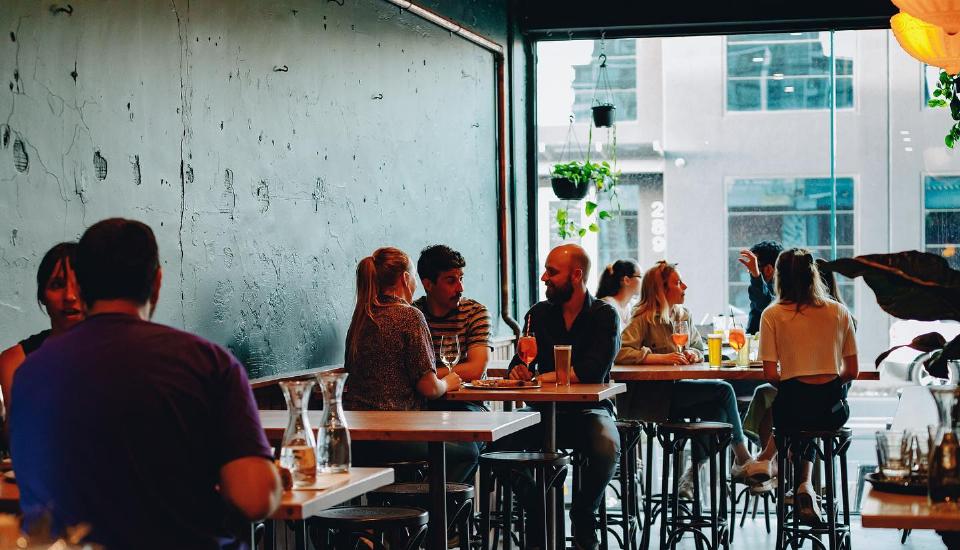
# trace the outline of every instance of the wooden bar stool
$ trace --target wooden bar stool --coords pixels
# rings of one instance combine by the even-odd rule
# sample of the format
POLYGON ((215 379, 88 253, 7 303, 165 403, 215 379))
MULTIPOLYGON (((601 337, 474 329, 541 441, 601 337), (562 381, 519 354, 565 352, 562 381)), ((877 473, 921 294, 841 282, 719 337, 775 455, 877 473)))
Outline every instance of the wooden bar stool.
POLYGON ((776 546, 778 550, 801 545, 804 540, 810 540, 815 547, 824 548, 821 537, 828 536, 828 550, 850 549, 850 510, 847 468, 847 451, 852 440, 852 431, 849 427, 831 431, 800 431, 788 432, 775 429, 775 439, 778 451, 778 464, 779 472, 777 488, 777 527, 776 546), (785 502, 786 484, 785 479, 797 479, 803 456, 798 452, 791 460, 788 456, 790 447, 798 439, 808 440, 815 450, 815 461, 823 463, 825 482, 822 495, 826 520, 814 525, 801 524, 796 508, 796 490, 792 502, 785 502), (836 494, 837 484, 835 479, 837 462, 839 462, 841 499, 839 510, 836 494))
POLYGON ((361 539, 372 542, 374 550, 397 549, 411 550, 420 547, 426 536, 428 516, 426 511, 416 508, 361 506, 349 506, 325 510, 306 520, 311 531, 319 530, 319 536, 315 538, 316 547, 322 550, 331 549, 354 548, 361 539), (384 544, 384 539, 389 540, 389 544, 384 544))
MULTIPOLYGON (((643 430, 643 423, 635 420, 617 420, 615 424, 619 432, 621 443, 621 453, 615 476, 616 487, 612 488, 622 504, 618 512, 611 512, 606 509, 605 502, 601 504, 601 527, 614 536, 622 550, 638 550, 637 534, 643 526, 640 517, 640 485, 637 467, 640 443, 643 430)), ((601 541, 601 549, 606 548, 607 537, 602 532, 601 541)))
MULTIPOLYGON (((535 504, 526 513, 537 518, 540 532, 538 538, 545 542, 547 538, 547 495, 548 491, 562 487, 567 467, 571 461, 570 455, 554 452, 492 452, 482 454, 479 461, 480 471, 481 548, 485 550, 489 548, 491 524, 490 499, 494 480, 503 488, 503 499, 498 505, 503 524, 498 526, 503 532, 503 550, 512 549, 512 537, 510 533, 510 524, 513 517, 512 505, 513 499, 512 492, 513 480, 520 476, 528 475, 532 471, 536 484, 535 504)), ((564 531, 563 498, 556 498, 557 538, 561 541, 564 531)), ((529 521, 520 534, 521 547, 528 547, 529 521)))
POLYGON ((699 548, 703 543, 711 550, 716 550, 720 547, 729 548, 726 514, 727 499, 726 466, 727 447, 732 438, 732 427, 729 423, 713 422, 672 422, 660 424, 658 428, 658 437, 663 449, 662 495, 666 495, 660 516, 661 549, 674 548, 683 535, 691 533, 699 548), (707 515, 701 510, 699 475, 693 476, 694 496, 689 514, 680 514, 679 484, 682 452, 688 442, 692 442, 696 438, 706 438, 709 443, 710 509, 707 515), (668 482, 672 463, 673 472, 672 489, 668 482), (709 539, 704 532, 707 528, 710 534, 709 539), (722 476, 718 474, 718 456, 719 466, 722 476))
MULTIPOLYGON (((459 548, 466 550, 471 548, 471 540, 470 535, 472 531, 474 487, 468 484, 447 482, 446 487, 448 518, 448 530, 456 526, 459 539, 459 548)), ((430 507, 429 483, 395 483, 367 493, 368 504, 375 506, 392 506, 422 508, 430 507)))

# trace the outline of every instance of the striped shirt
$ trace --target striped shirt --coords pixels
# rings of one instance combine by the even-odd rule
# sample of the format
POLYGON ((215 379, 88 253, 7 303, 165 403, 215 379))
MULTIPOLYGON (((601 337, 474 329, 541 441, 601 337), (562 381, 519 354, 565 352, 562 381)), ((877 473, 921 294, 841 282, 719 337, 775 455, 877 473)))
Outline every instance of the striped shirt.
POLYGON ((436 365, 442 366, 440 358, 440 348, 441 336, 458 336, 460 347, 460 357, 458 363, 466 362, 468 350, 475 346, 485 346, 493 350, 490 334, 491 321, 487 308, 475 300, 463 298, 459 301, 458 307, 452 310, 445 317, 435 317, 430 314, 425 295, 412 304, 423 312, 430 330, 436 358, 436 365))

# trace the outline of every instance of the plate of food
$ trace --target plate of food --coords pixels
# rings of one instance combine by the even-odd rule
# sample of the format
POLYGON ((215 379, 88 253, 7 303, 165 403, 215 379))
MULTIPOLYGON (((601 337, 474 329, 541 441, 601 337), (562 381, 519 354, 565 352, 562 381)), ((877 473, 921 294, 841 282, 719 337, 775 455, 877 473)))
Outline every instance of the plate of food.
MULTIPOLYGON (((738 366, 735 360, 722 360, 722 367, 736 367, 738 366)), ((762 368, 764 364, 760 361, 749 361, 749 368, 762 368)))
POLYGON ((521 380, 497 378, 488 378, 486 379, 480 379, 465 383, 463 387, 470 389, 491 390, 505 390, 528 389, 541 388, 540 382, 536 380, 521 380))

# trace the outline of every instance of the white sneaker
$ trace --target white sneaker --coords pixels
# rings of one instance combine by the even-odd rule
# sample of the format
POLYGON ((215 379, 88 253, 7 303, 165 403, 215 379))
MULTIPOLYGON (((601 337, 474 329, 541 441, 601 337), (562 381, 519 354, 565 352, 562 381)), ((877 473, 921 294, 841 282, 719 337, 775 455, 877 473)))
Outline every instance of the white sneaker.
POLYGON ((678 487, 678 496, 683 499, 693 500, 694 496, 694 481, 693 476, 696 475, 692 469, 688 469, 681 476, 678 487))
POLYGON ((776 476, 776 472, 774 470, 775 464, 768 460, 764 460, 760 461, 750 461, 744 465, 744 476, 752 482, 758 483, 770 480, 776 476))
POLYGON ((746 484, 749 478, 748 469, 750 468, 754 468, 757 463, 754 459, 750 459, 741 464, 736 464, 735 460, 730 469, 731 480, 746 484))

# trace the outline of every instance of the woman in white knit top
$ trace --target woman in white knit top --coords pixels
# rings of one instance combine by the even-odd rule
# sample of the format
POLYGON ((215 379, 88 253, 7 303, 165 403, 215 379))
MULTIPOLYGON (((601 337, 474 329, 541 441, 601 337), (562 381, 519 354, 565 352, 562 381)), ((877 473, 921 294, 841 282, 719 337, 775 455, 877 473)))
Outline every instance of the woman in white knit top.
MULTIPOLYGON (((795 248, 782 252, 776 263, 775 284, 778 300, 764 311, 761 318, 759 355, 767 381, 779 387, 773 406, 773 420, 775 429, 788 432, 799 430, 834 430, 843 426, 850 414, 845 398, 844 384, 856 378, 859 372, 853 319, 845 306, 831 299, 819 275, 813 256, 808 250, 795 248)), ((796 490, 797 506, 801 519, 814 524, 822 523, 810 478, 812 473, 813 448, 805 442, 798 442, 791 450, 804 456, 804 463, 796 490)))

